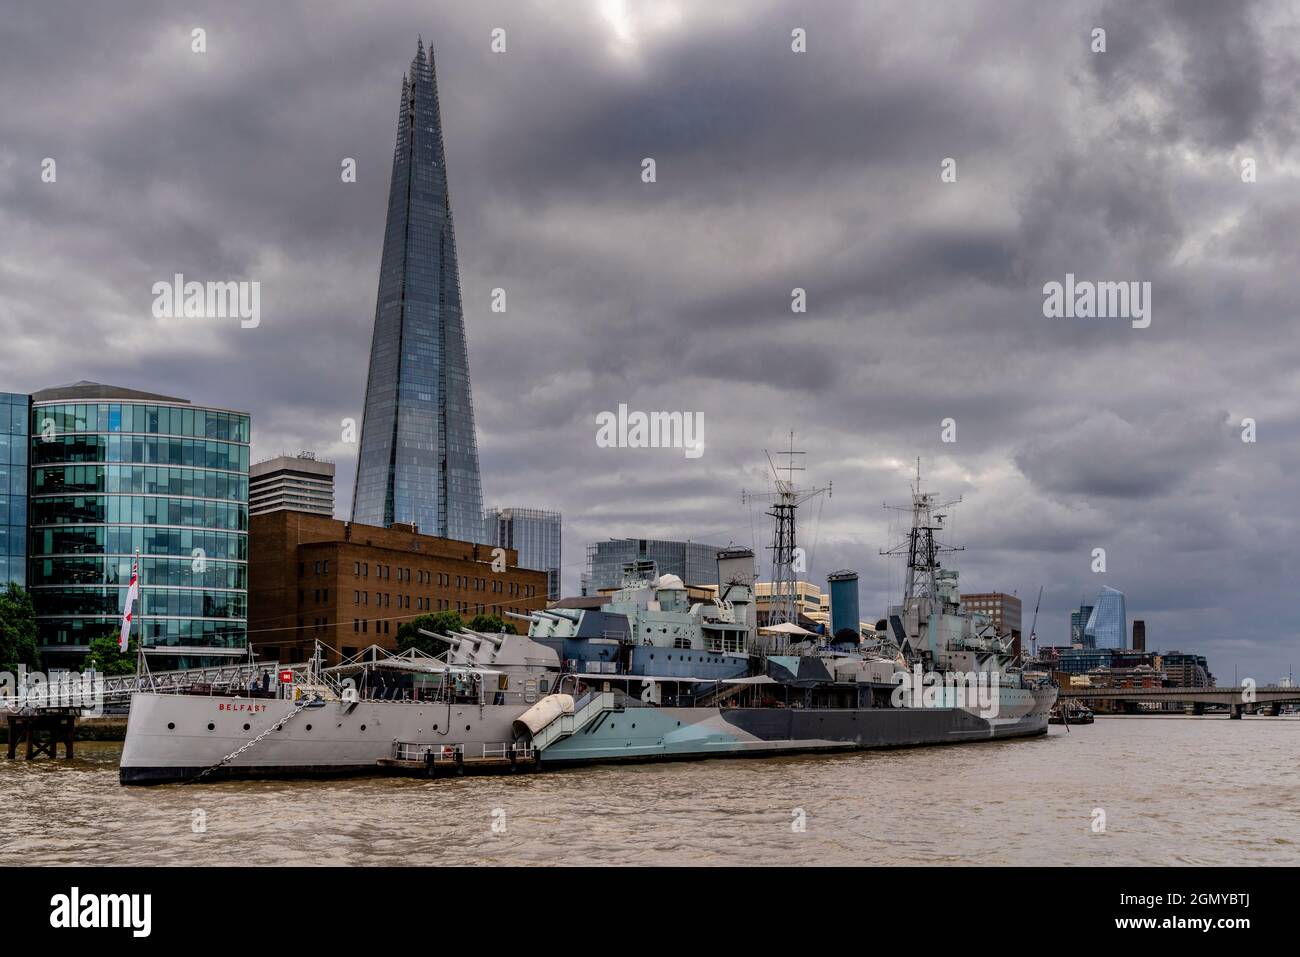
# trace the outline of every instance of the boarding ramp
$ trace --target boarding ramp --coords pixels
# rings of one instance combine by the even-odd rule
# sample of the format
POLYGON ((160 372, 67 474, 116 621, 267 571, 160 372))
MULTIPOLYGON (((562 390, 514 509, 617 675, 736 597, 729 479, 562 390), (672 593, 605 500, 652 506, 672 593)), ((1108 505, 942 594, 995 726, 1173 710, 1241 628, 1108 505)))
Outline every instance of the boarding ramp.
POLYGON ((539 753, 550 745, 581 731, 606 712, 621 712, 624 708, 615 692, 594 690, 576 699, 566 694, 552 694, 544 698, 512 723, 516 736, 529 735, 534 749, 539 753))

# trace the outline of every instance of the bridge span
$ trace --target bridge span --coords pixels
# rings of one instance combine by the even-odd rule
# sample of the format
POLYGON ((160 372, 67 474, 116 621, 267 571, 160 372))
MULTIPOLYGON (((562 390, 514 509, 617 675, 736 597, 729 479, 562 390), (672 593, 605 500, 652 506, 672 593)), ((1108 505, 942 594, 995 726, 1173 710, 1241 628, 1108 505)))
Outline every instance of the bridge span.
POLYGON ((1097 702, 1108 701, 1122 703, 1135 714, 1140 704, 1174 704, 1191 705, 1194 714, 1203 714, 1207 706, 1226 707, 1230 718, 1240 718, 1243 713, 1265 712, 1277 716, 1283 704, 1300 704, 1300 687, 1268 686, 1248 686, 1201 688, 1190 687, 1170 688, 1095 688, 1062 686, 1058 698, 1097 702))

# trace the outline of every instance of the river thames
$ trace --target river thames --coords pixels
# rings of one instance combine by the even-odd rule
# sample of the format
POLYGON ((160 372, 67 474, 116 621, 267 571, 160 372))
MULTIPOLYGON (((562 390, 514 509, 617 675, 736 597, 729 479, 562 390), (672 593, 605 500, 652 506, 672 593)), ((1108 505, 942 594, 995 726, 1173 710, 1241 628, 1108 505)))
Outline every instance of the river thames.
POLYGON ((78 742, 76 761, 0 762, 0 858, 7 864, 112 865, 442 865, 515 864, 872 865, 1167 865, 1300 864, 1300 718, 1110 718, 1029 740, 850 754, 592 767, 516 776, 428 780, 377 777, 322 781, 264 781, 126 788, 117 784, 118 743, 78 742))

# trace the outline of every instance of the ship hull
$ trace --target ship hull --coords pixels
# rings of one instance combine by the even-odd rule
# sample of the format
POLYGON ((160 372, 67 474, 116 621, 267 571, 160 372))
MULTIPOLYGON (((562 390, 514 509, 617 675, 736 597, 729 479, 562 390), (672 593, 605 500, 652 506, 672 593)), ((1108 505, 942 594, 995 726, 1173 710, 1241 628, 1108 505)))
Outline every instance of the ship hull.
POLYGON ((334 700, 298 711, 296 704, 284 700, 140 693, 133 695, 119 772, 122 784, 163 783, 190 780, 202 774, 205 781, 234 778, 335 776, 375 772, 381 759, 391 758, 395 741, 463 745, 468 753, 512 740, 511 724, 530 705, 420 704, 398 702, 364 701, 351 705, 334 700), (266 732, 265 736, 225 763, 220 762, 266 732), (282 730, 269 730, 284 719, 282 730))
POLYGON ((539 756, 543 767, 625 760, 639 761, 898 748, 997 740, 1047 734, 1048 714, 1057 694, 1054 688, 1022 692, 1020 705, 991 719, 962 708, 789 709, 785 708, 632 708, 603 715, 586 728, 549 746, 539 756))
MULTIPOLYGON (((328 777, 378 772, 380 760, 391 757, 394 742, 462 745, 467 756, 513 739, 512 725, 528 705, 431 705, 367 701, 351 706, 336 701, 299 711, 288 701, 139 693, 134 695, 120 769, 122 784, 140 784, 264 777, 328 777), (282 729, 268 734, 226 763, 221 761, 287 717, 282 729)), ((960 708, 799 709, 795 708, 667 708, 633 707, 606 713, 575 734, 551 744, 539 756, 543 767, 626 761, 673 760, 912 747, 1045 735, 1056 689, 1034 691, 1023 691, 994 719, 960 708)))

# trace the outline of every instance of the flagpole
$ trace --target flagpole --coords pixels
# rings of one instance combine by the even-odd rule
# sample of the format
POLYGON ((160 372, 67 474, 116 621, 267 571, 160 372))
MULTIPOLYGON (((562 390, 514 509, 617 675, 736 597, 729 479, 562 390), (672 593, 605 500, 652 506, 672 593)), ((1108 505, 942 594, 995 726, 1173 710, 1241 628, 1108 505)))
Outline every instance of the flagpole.
MULTIPOLYGON (((143 624, 141 620, 137 637, 137 678, 139 679, 143 671, 143 624)), ((140 576, 139 548, 134 550, 133 574, 136 580, 141 612, 143 607, 142 589, 140 589, 140 576)))

